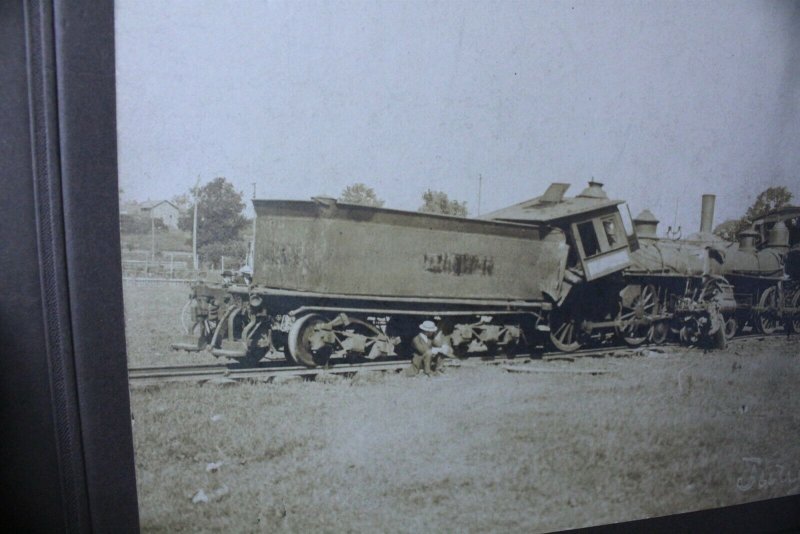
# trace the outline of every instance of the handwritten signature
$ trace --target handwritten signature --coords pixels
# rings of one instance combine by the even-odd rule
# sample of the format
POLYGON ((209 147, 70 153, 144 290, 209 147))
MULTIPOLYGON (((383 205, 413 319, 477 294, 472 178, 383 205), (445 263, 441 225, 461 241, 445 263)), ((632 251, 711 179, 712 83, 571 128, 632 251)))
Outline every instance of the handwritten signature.
POLYGON ((743 457, 742 459, 748 471, 747 474, 737 479, 736 486, 738 490, 744 492, 756 489, 763 490, 779 485, 789 488, 796 487, 800 482, 800 467, 793 469, 786 466, 780 463, 767 461, 758 457, 743 457))

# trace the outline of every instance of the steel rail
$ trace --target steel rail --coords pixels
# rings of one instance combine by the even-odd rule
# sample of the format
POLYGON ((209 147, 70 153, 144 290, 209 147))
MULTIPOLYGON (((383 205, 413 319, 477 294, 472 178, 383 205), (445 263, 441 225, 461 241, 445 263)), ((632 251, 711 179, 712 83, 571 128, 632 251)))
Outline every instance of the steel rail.
POLYGON ((215 369, 197 369, 189 364, 181 369, 172 369, 163 371, 149 370, 144 372, 134 367, 129 370, 129 378, 132 383, 145 382, 166 382, 210 380, 216 378, 232 381, 250 380, 263 382, 271 380, 278 376, 288 376, 310 377, 325 374, 353 374, 366 371, 384 371, 401 370, 409 366, 410 360, 395 361, 369 362, 357 364, 343 364, 325 368, 311 368, 296 365, 286 366, 243 368, 234 368, 226 366, 221 366, 215 369))
MULTIPOLYGON (((141 383, 178 382, 211 380, 217 378, 229 381, 249 380, 267 382, 278 376, 296 376, 308 378, 324 375, 349 375, 366 371, 397 371, 410 366, 410 359, 393 359, 358 363, 335 363, 331 366, 311 368, 291 363, 285 360, 262 362, 258 367, 241 367, 236 364, 212 364, 135 367, 129 367, 129 378, 132 383, 141 383)), ((703 350, 702 347, 692 346, 686 347, 677 342, 670 342, 657 345, 652 344, 637 346, 616 345, 586 348, 570 352, 553 351, 529 353, 523 353, 513 356, 489 356, 482 353, 475 353, 463 359, 445 359, 445 366, 452 367, 479 365, 495 365, 507 363, 525 363, 536 360, 553 361, 561 360, 572 361, 577 358, 632 354, 645 350, 683 346, 688 349, 703 350)), ((743 334, 727 340, 729 343, 774 337, 788 337, 783 332, 771 334, 743 334)))

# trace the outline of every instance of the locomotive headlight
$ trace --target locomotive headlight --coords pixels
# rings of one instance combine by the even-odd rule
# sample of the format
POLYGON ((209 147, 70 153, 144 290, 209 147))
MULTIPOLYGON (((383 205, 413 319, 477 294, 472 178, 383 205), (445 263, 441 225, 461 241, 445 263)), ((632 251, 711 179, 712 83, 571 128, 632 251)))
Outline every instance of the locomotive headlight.
POLYGON ((255 308, 256 308, 260 307, 263 302, 263 298, 259 295, 251 295, 249 301, 251 306, 255 308))

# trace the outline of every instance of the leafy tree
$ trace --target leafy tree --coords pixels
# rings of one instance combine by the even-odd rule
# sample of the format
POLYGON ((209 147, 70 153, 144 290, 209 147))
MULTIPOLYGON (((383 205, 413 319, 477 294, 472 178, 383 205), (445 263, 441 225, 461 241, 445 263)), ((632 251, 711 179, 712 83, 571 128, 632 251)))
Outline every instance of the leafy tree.
POLYGON ((381 207, 384 205, 384 201, 378 197, 373 189, 362 183, 356 183, 346 187, 342 192, 338 200, 345 203, 356 204, 377 207, 381 207))
MULTIPOLYGON (((198 250, 207 245, 215 243, 227 243, 237 241, 240 231, 247 223, 243 213, 245 207, 242 193, 235 190, 232 184, 223 177, 218 177, 197 190, 198 214, 198 250)), ((193 227, 194 204, 192 203, 179 220, 179 229, 191 232, 193 227)))
POLYGON ((724 222, 715 227, 713 231, 714 234, 728 241, 735 241, 739 233, 749 226, 744 219, 731 219, 724 222))
POLYGON ((792 199, 792 193, 784 186, 775 186, 762 191, 756 198, 754 202, 747 210, 745 214, 741 219, 725 221, 714 229, 714 233, 719 236, 732 241, 736 240, 739 233, 748 228, 752 223, 752 221, 775 209, 788 205, 792 199))
POLYGON ((172 197, 171 201, 181 212, 185 212, 191 204, 191 197, 189 193, 185 193, 172 197))
POLYGON ((462 202, 455 200, 450 200, 446 193, 429 189, 422 195, 423 205, 417 210, 426 213, 432 213, 465 217, 468 215, 466 201, 462 202))
POLYGON ((792 199, 792 193, 784 186, 777 186, 768 188, 759 194, 753 204, 746 212, 745 217, 751 221, 758 218, 775 209, 788 205, 792 199))

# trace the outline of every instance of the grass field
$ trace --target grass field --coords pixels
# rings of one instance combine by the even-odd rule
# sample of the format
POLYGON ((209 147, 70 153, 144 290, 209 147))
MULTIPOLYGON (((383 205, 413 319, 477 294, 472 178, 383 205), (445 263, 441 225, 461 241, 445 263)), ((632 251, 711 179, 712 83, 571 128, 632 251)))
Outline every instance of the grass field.
POLYGON ((133 282, 125 282, 123 286, 126 323, 126 335, 129 366, 139 366, 185 364, 198 362, 213 363, 219 361, 205 352, 192 354, 170 350, 170 343, 178 340, 181 335, 181 310, 188 300, 190 289, 189 285, 181 284, 148 284, 133 282))
MULTIPOLYGON (((800 492, 800 365, 794 340, 739 341, 724 352, 670 351, 621 358, 590 358, 569 362, 533 362, 528 366, 550 372, 510 373, 500 367, 467 362, 436 379, 366 374, 354 378, 281 384, 173 385, 132 391, 136 461, 142 526, 145 531, 438 532, 529 532, 607 523, 770 498, 800 492), (201 489, 209 502, 191 502, 201 489), (580 374, 590 368, 603 374, 580 374)), ((140 365, 167 357, 168 326, 184 301, 186 291, 125 286, 130 360, 140 365), (144 313, 137 308, 152 302, 159 312, 144 313)))

